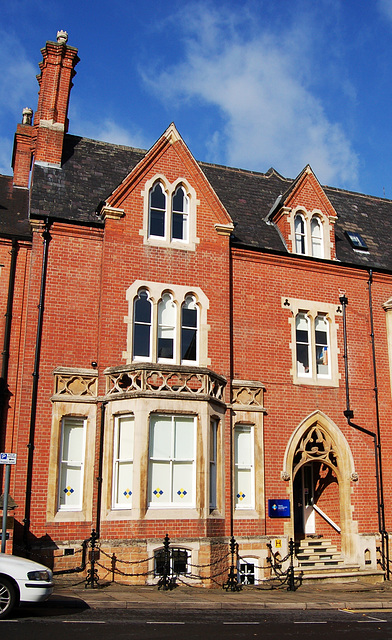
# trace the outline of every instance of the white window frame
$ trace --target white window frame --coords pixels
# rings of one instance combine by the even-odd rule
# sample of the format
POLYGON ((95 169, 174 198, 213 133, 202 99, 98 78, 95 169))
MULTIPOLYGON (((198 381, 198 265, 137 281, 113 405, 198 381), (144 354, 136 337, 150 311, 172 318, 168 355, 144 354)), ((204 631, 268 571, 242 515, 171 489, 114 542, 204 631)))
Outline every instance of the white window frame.
POLYGON ((318 215, 313 215, 310 221, 310 226, 311 256, 318 258, 323 258, 324 256, 323 228, 322 222, 318 215), (315 234, 315 226, 319 232, 319 234, 315 234), (319 251, 317 251, 317 247, 319 247, 319 251))
POLYGON ((171 211, 170 230, 170 234, 171 242, 176 243, 187 243, 189 235, 189 197, 183 184, 179 183, 173 192, 171 198, 171 211), (183 231, 185 231, 182 238, 175 238, 173 234, 174 221, 175 215, 182 215, 183 219, 183 231), (174 209, 174 199, 179 189, 182 189, 184 196, 184 211, 180 212, 174 209))
POLYGON ((242 424, 235 424, 234 431, 234 496, 235 510, 238 511, 255 509, 255 477, 254 440, 255 434, 254 429, 254 425, 242 424), (250 442, 250 464, 245 464, 237 461, 237 435, 241 432, 247 432, 250 436, 249 440, 250 442), (241 469, 250 471, 250 481, 251 495, 249 500, 244 504, 239 496, 241 492, 241 487, 238 486, 238 473, 241 469))
POLYGON ((343 313, 339 304, 335 304, 284 297, 281 298, 282 309, 291 311, 288 321, 291 326, 291 341, 288 345, 292 352, 292 368, 290 372, 293 378, 294 384, 303 384, 323 386, 338 387, 340 376, 338 369, 338 357, 339 351, 337 339, 337 328, 336 318, 343 313), (304 373, 298 370, 297 349, 297 318, 303 314, 307 319, 309 330, 309 372, 304 373), (328 328, 326 350, 328 362, 328 373, 317 373, 316 327, 317 317, 325 319, 328 328))
POLYGON ((207 320, 207 313, 209 306, 208 299, 200 288, 196 287, 191 290, 185 286, 148 282, 137 280, 128 288, 126 296, 128 301, 129 315, 123 318, 128 325, 127 338, 128 351, 123 352, 123 357, 129 363, 143 362, 166 363, 189 366, 207 366, 211 363, 208 357, 208 338, 209 326, 207 320), (162 298, 165 294, 169 294, 176 307, 176 314, 173 359, 158 357, 158 344, 159 326, 158 307, 162 298), (135 309, 136 302, 141 292, 146 292, 151 306, 150 345, 149 355, 145 357, 134 355, 135 309), (196 306, 197 315, 196 340, 196 360, 181 360, 182 350, 182 313, 183 305, 188 298, 193 298, 196 306))
POLYGON ((302 255, 307 255, 307 227, 305 218, 302 212, 298 212, 294 218, 295 242, 295 253, 302 255), (298 232, 298 220, 301 224, 301 228, 298 232), (301 244, 301 247, 297 246, 301 244))
POLYGON ((133 483, 133 454, 131 458, 120 458, 118 454, 119 450, 119 442, 120 426, 123 421, 131 419, 132 423, 132 448, 134 453, 134 427, 135 421, 133 413, 124 415, 114 416, 114 427, 113 450, 113 463, 112 486, 112 509, 132 509, 133 483), (130 465, 130 481, 129 485, 131 494, 126 502, 120 502, 117 493, 119 466, 123 463, 130 465))
POLYGON ((200 322, 200 308, 197 302, 197 298, 192 294, 188 294, 185 298, 181 305, 180 312, 180 352, 181 364, 184 364, 196 366, 198 364, 199 344, 200 322), (183 329, 194 329, 196 336, 196 356, 195 360, 188 360, 182 358, 183 341, 183 329), (196 308, 196 328, 189 327, 183 323, 182 312, 185 305, 190 298, 193 302, 196 308))
POLYGON ((150 415, 149 428, 148 492, 148 509, 170 508, 191 509, 196 507, 196 486, 197 438, 197 421, 196 416, 187 414, 176 414, 154 413, 150 415), (156 458, 152 456, 152 445, 153 421, 160 418, 171 418, 171 452, 169 458, 156 458), (180 420, 185 418, 188 419, 193 419, 193 430, 192 457, 186 458, 176 458, 174 450, 175 437, 174 436, 176 419, 180 420), (173 493, 175 489, 173 485, 174 480, 173 478, 175 466, 181 464, 182 462, 187 464, 192 463, 192 489, 193 493, 189 502, 183 504, 173 499, 173 493), (161 462, 169 465, 169 500, 160 501, 158 498, 156 503, 152 499, 152 494, 158 487, 152 487, 152 466, 154 462, 159 464, 161 462))
POLYGON ((185 177, 178 177, 174 182, 170 182, 163 174, 156 174, 151 179, 147 180, 141 193, 143 200, 143 228, 139 231, 143 238, 144 244, 160 247, 170 247, 181 250, 195 251, 198 243, 196 219, 197 213, 197 208, 200 203, 196 195, 196 192, 185 177), (150 234, 151 210, 150 204, 151 198, 151 193, 157 183, 159 182, 166 196, 165 211, 164 236, 158 236, 150 234), (187 211, 182 212, 186 217, 186 233, 184 233, 184 238, 174 238, 172 229, 173 213, 173 197, 180 186, 184 190, 187 211))
POLYGON ((61 421, 60 445, 58 475, 58 494, 57 505, 58 511, 64 512, 68 511, 81 511, 83 507, 84 474, 85 449, 86 447, 86 417, 64 416, 61 421), (81 456, 79 460, 63 460, 64 442, 64 428, 67 424, 73 422, 82 423, 81 427, 83 430, 81 456), (76 505, 69 505, 61 504, 61 500, 65 487, 62 486, 62 475, 64 466, 78 466, 80 469, 80 482, 79 480, 80 499, 76 505))

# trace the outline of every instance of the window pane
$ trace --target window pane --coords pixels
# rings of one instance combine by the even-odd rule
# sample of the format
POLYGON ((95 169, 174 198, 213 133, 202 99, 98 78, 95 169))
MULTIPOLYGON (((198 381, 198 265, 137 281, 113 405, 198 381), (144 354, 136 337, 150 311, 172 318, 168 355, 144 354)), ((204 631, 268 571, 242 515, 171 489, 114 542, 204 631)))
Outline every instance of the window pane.
POLYGON ((117 457, 121 460, 133 460, 133 451, 134 429, 134 420, 133 416, 125 416, 117 419, 118 436, 117 440, 118 442, 117 457))
POLYGON ((217 504, 217 432, 218 424, 216 420, 211 422, 210 431, 210 508, 212 509, 216 508, 217 504))
POLYGON ((81 486, 82 476, 81 465, 76 466, 72 466, 69 464, 64 463, 61 465, 60 482, 60 498, 59 502, 61 507, 77 508, 81 508, 81 486))
POLYGON ((172 218, 172 238, 182 240, 186 239, 187 231, 187 217, 182 214, 173 213, 172 218))
POLYGON ((297 370, 297 375, 309 375, 310 371, 310 364, 309 360, 310 356, 309 351, 310 347, 309 340, 309 319, 303 314, 298 314, 296 318, 296 348, 297 370))
POLYGON ((175 436, 174 459, 179 460, 188 460, 193 459, 194 455, 194 418, 188 417, 175 418, 175 436))
POLYGON ((181 310, 181 323, 182 328, 181 333, 181 360, 196 362, 197 360, 197 329, 198 315, 196 301, 193 296, 187 296, 181 310))
POLYGON ((150 457, 161 460, 168 460, 171 458, 172 448, 172 421, 171 417, 160 416, 151 418, 151 428, 150 457))
POLYGON ((180 212, 178 213, 186 212, 187 208, 186 203, 186 198, 185 193, 182 187, 179 187, 173 196, 173 212, 180 212))
POLYGON ((149 324, 151 321, 151 304, 148 299, 148 295, 146 291, 141 291, 139 295, 135 302, 135 321, 137 322, 149 324))
POLYGON ((294 222, 295 230, 295 238, 296 252, 300 254, 304 255, 306 250, 305 245, 305 223, 303 218, 301 215, 297 215, 294 222))
POLYGON ((316 353, 316 357, 317 375, 329 376, 328 341, 328 332, 329 326, 328 321, 325 316, 317 315, 315 322, 315 331, 316 353))
POLYGON ((150 462, 150 502, 153 504, 166 503, 166 504, 171 502, 170 487, 170 477, 171 467, 169 462, 165 463, 159 462, 150 462))
POLYGON ((64 420, 63 425, 63 442, 62 459, 67 462, 76 461, 80 462, 83 454, 83 449, 84 425, 83 420, 77 420, 69 422, 64 420))
POLYGON ((150 355, 150 325, 141 325, 135 324, 134 329, 134 347, 133 351, 134 357, 144 357, 148 358, 150 355))
POLYGON ((250 428, 236 428, 235 449, 235 460, 237 465, 251 465, 252 463, 251 431, 250 428))
POLYGON ((170 294, 164 294, 158 306, 158 358, 173 359, 174 357, 174 343, 176 319, 176 306, 170 294))
POLYGON ((115 469, 115 477, 114 481, 115 485, 114 490, 114 502, 115 506, 121 506, 131 508, 132 504, 132 492, 133 470, 133 462, 117 462, 115 469))
POLYGON ((180 574, 186 574, 187 572, 188 552, 184 550, 176 549, 172 549, 172 567, 173 573, 180 574))
POLYGON ((242 469, 238 468, 236 473, 235 492, 235 501, 237 506, 242 507, 248 507, 252 506, 253 501, 252 490, 252 469, 242 469))
POLYGON ((173 502, 179 504, 191 504, 193 501, 193 463, 173 463, 173 502))
POLYGON ((160 183, 157 183, 150 193, 149 231, 149 235, 164 237, 165 233, 166 198, 162 187, 160 183))
POLYGON ((322 244, 322 228, 320 220, 316 217, 314 217, 311 222, 311 228, 312 250, 312 255, 316 257, 323 257, 322 244))

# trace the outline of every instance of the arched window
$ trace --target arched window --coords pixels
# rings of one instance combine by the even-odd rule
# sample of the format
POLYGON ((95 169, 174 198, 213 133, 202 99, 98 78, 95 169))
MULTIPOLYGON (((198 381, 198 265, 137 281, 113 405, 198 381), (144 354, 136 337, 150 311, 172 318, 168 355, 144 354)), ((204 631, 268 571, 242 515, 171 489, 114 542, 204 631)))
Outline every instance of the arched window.
POLYGON ((316 216, 314 216, 311 221, 311 238, 312 256, 314 257, 323 258, 322 225, 320 219, 316 216))
POLYGON ((141 290, 134 302, 134 320, 133 343, 133 357, 137 359, 147 358, 148 360, 151 356, 151 303, 146 290, 141 290))
POLYGON ((188 198, 183 187, 179 185, 172 197, 172 228, 171 233, 172 239, 186 241, 188 240, 188 224, 189 202, 188 198))
POLYGON ((164 293, 158 307, 158 341, 157 350, 158 360, 173 360, 175 356, 175 344, 176 322, 176 306, 170 293, 164 293))
POLYGON ((191 295, 186 297, 181 310, 181 361, 189 361, 193 363, 197 361, 197 339, 198 317, 198 311, 195 297, 191 295))
POLYGON ((165 238, 166 213, 166 196, 161 183, 157 181, 150 191, 149 198, 149 236, 160 237, 165 238))
POLYGON ((311 375, 310 362, 310 343, 309 320, 305 313, 299 313, 296 317, 296 351, 297 375, 302 376, 307 376, 311 375))
POLYGON ((294 221, 295 233, 295 241, 296 253, 303 255, 307 254, 306 253, 306 242, 305 221, 303 215, 297 214, 294 221))

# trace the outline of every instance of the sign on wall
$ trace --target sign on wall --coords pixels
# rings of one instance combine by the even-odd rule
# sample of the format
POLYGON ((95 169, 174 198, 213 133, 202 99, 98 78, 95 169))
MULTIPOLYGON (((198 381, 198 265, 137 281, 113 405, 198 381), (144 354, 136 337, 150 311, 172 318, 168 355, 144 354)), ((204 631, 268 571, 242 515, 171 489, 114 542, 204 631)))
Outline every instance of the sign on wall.
POLYGON ((286 517, 290 517, 290 499, 268 499, 268 513, 269 517, 274 518, 286 517))

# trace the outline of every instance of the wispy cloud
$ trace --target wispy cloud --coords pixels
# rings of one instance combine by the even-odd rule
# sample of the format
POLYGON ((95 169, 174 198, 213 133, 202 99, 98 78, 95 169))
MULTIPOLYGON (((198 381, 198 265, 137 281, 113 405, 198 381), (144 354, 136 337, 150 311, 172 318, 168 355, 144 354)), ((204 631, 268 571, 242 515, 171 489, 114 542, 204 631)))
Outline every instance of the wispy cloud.
MULTIPOLYGON (((26 52, 20 40, 0 28, 0 118, 11 118, 15 122, 21 122, 23 108, 30 105, 33 98, 35 101, 38 88, 36 78, 37 69, 27 58, 26 52)), ((12 137, 2 136, 0 140, 0 173, 8 175, 12 172, 10 165, 13 143, 12 137)))
POLYGON ((382 15, 389 19, 392 23, 392 0, 378 0, 378 6, 380 11, 382 15))
POLYGON ((72 129, 71 133, 93 139, 107 142, 115 144, 145 149, 151 147, 151 141, 148 141, 144 133, 135 127, 126 128, 119 125, 113 119, 108 118, 95 122, 85 119, 81 114, 77 101, 70 104, 70 120, 72 123, 72 129))
POLYGON ((193 15, 187 14, 187 39, 185 43, 185 60, 154 76, 156 80, 144 79, 166 101, 180 100, 183 106, 194 99, 216 107, 222 116, 223 127, 212 135, 206 146, 214 162, 219 155, 223 163, 264 171, 272 165, 283 174, 293 177, 309 162, 322 182, 351 186, 357 182, 358 159, 342 126, 328 118, 318 97, 311 92, 309 79, 312 75, 312 47, 318 45, 311 40, 309 25, 287 25, 284 33, 273 33, 262 27, 255 29, 249 18, 248 30, 244 23, 248 18, 232 12, 219 15, 208 8, 198 5, 198 14, 193 6, 193 15))

